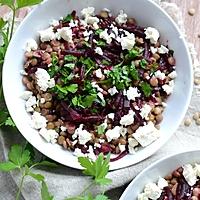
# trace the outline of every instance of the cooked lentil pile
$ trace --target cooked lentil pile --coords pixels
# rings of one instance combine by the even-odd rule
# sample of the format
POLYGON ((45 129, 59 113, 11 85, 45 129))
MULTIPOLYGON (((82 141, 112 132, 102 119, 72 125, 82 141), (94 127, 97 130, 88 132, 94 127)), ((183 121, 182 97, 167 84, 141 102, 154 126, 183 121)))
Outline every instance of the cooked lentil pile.
POLYGON ((144 192, 138 195, 138 200, 146 200, 150 199, 155 200, 199 200, 200 198, 200 165, 198 164, 193 165, 189 164, 187 164, 177 169, 170 174, 163 178, 160 177, 157 184, 155 183, 149 183, 145 186, 144 191, 144 192))
POLYGON ((129 18, 122 10, 117 17, 112 16, 111 12, 107 9, 102 10, 97 16, 93 7, 83 8, 80 19, 75 11, 58 21, 53 20, 50 27, 39 32, 40 37, 38 43, 32 39, 28 41, 25 55, 26 59, 22 80, 27 90, 22 96, 26 103, 26 110, 31 113, 32 127, 39 130, 39 134, 47 141, 60 144, 66 149, 73 151, 76 156, 88 156, 93 158, 101 152, 105 154, 109 153, 120 154, 119 158, 128 153, 134 154, 139 147, 146 147, 160 137, 159 124, 163 119, 162 113, 167 105, 166 100, 173 91, 175 79, 177 75, 175 69, 175 59, 172 51, 159 42, 160 35, 157 29, 150 27, 139 27, 134 18, 129 18))

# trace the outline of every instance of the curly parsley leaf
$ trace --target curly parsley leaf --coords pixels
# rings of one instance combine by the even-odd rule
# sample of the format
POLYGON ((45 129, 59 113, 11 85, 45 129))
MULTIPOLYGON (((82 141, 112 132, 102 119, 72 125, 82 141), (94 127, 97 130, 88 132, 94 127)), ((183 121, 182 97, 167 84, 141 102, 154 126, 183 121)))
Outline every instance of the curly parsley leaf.
POLYGON ((91 176, 97 184, 104 185, 110 184, 113 181, 110 179, 106 178, 107 173, 108 175, 109 167, 110 156, 109 154, 105 160, 103 154, 100 154, 96 160, 97 161, 93 161, 88 158, 84 157, 79 157, 78 160, 81 165, 81 166, 85 168, 83 171, 84 174, 87 175, 91 176))
POLYGON ((47 184, 43 181, 42 181, 41 196, 42 200, 53 200, 54 199, 53 195, 50 194, 48 190, 47 184))
POLYGON ((152 87, 150 86, 151 85, 146 82, 142 82, 140 85, 141 89, 146 97, 147 97, 151 96, 153 88, 152 90, 152 87))

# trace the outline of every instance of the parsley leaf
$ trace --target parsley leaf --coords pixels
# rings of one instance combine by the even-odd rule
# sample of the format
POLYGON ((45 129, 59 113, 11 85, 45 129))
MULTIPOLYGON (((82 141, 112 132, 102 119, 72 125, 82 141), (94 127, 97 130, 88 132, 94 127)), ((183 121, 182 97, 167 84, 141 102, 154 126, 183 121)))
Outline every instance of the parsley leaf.
POLYGON ((96 35, 98 35, 102 32, 104 31, 101 29, 97 29, 95 32, 96 35))
POLYGON ((72 55, 67 55, 64 57, 64 61, 70 62, 74 62, 72 61, 76 62, 78 59, 78 58, 72 55))
POLYGON ((79 157, 78 160, 81 165, 81 166, 85 168, 83 171, 84 174, 87 175, 91 176, 97 184, 104 185, 110 184, 113 181, 107 178, 106 179, 107 172, 108 174, 109 167, 110 155, 108 155, 106 159, 104 159, 104 155, 101 153, 96 160, 97 161, 93 161, 88 158, 84 157, 79 157))
POLYGON ((63 20, 64 23, 71 22, 69 21, 73 20, 73 16, 70 14, 68 14, 63 20))
POLYGON ((14 127, 16 126, 11 117, 10 118, 9 116, 5 122, 5 126, 9 126, 14 127))
POLYGON ((129 50, 128 55, 129 58, 132 59, 133 59, 139 56, 140 54, 139 50, 138 50, 134 48, 135 49, 129 50))
POLYGON ((41 194, 42 200, 52 200, 55 198, 49 193, 47 185, 43 180, 42 183, 41 194))
POLYGON ((70 84, 72 85, 62 87, 58 85, 56 85, 57 90, 58 88, 57 92, 59 93, 60 92, 66 95, 67 94, 70 92, 71 93, 76 93, 78 89, 78 84, 70 84))
POLYGON ((5 26, 7 22, 2 19, 4 18, 0 18, 0 30, 2 30, 4 26, 5 26))
POLYGON ((14 163, 17 166, 21 168, 22 167, 30 160, 30 152, 27 150, 23 150, 23 148, 19 145, 15 145, 11 147, 11 150, 8 155, 10 161, 14 163))
POLYGON ((139 64, 140 64, 140 66, 144 69, 146 69, 146 67, 148 64, 148 62, 144 59, 142 59, 139 64))
POLYGON ((146 97, 147 97, 151 96, 153 88, 152 90, 152 87, 150 86, 151 85, 146 82, 142 82, 140 85, 141 89, 146 97))
POLYGON ((133 80, 139 80, 139 75, 138 70, 134 67, 136 66, 131 65, 130 70, 129 68, 130 75, 133 80))
POLYGON ((41 181, 45 181, 43 180, 45 179, 43 175, 39 174, 35 174, 35 173, 30 172, 27 174, 39 182, 41 181))
POLYGON ((24 7, 31 6, 41 3, 43 0, 17 0, 16 3, 17 7, 16 5, 16 9, 19 9, 24 7))
POLYGON ((96 44, 98 45, 96 46, 102 46, 102 47, 106 46, 106 42, 102 40, 98 40, 96 44))
POLYGON ((13 11, 15 8, 13 0, 0 0, 0 5, 5 5, 12 9, 13 11))
POLYGON ((106 129, 106 126, 103 124, 102 124, 98 126, 97 129, 98 134, 104 134, 106 129))
POLYGON ((7 161, 9 162, 0 163, 0 171, 8 172, 9 171, 16 169, 17 167, 13 162, 7 161))
POLYGON ((106 196, 102 194, 101 195, 97 195, 94 200, 108 200, 110 199, 106 196))

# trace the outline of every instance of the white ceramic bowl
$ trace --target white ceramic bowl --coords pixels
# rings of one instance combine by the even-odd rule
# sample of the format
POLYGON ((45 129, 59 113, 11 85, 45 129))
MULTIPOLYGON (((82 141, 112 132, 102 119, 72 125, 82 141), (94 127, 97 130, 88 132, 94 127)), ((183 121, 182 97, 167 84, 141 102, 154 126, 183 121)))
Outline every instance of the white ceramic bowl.
POLYGON ((143 192, 145 185, 151 182, 157 182, 159 177, 164 177, 172 172, 179 167, 183 165, 188 163, 192 164, 196 163, 200 163, 200 150, 195 150, 197 151, 193 151, 185 152, 170 156, 162 159, 154 163, 140 173, 129 185, 120 198, 120 200, 137 200, 137 197, 139 193, 143 192))
POLYGON ((170 97, 168 101, 168 106, 164 114, 164 119, 161 125, 161 138, 147 147, 141 150, 134 155, 129 155, 115 162, 111 163, 111 170, 122 168, 136 163, 148 157, 158 150, 172 135, 178 127, 182 120, 185 114, 189 104, 192 91, 192 72, 191 61, 185 41, 177 27, 170 17, 158 6, 150 0, 94 0, 50 0, 44 2, 31 12, 28 16, 22 23, 16 32, 9 46, 6 56, 3 71, 3 84, 5 99, 10 113, 19 130, 26 139, 37 149, 43 154, 60 163, 75 168, 80 168, 76 158, 71 152, 65 151, 59 146, 46 143, 40 136, 37 131, 30 127, 30 115, 25 111, 24 101, 19 98, 25 89, 21 80, 20 70, 23 69, 24 57, 24 48, 28 39, 33 38, 38 40, 38 31, 48 27, 49 23, 52 19, 58 19, 62 16, 65 16, 73 10, 77 10, 79 15, 82 9, 89 6, 95 7, 97 12, 104 8, 109 8, 116 16, 120 9, 122 9, 130 16, 135 17, 138 22, 141 26, 151 26, 156 28, 160 31, 162 41, 175 51, 175 56, 177 63, 177 70, 178 76, 176 80, 174 93, 170 97))

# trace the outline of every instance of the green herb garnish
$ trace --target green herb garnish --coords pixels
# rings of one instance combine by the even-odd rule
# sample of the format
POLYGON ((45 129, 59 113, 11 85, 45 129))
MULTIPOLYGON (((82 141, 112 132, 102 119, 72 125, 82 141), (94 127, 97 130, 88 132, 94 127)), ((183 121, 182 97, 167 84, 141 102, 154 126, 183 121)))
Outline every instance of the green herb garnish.
POLYGON ((145 96, 146 97, 147 97, 151 96, 153 88, 152 90, 152 87, 150 86, 151 85, 146 82, 142 82, 140 85, 141 89, 143 92, 145 96))
POLYGON ((148 64, 148 62, 144 59, 142 59, 139 64, 140 64, 140 66, 144 69, 146 69, 146 67, 148 64))
POLYGON ((68 14, 63 20, 64 23, 71 22, 69 21, 73 20, 73 16, 70 14, 68 14))

